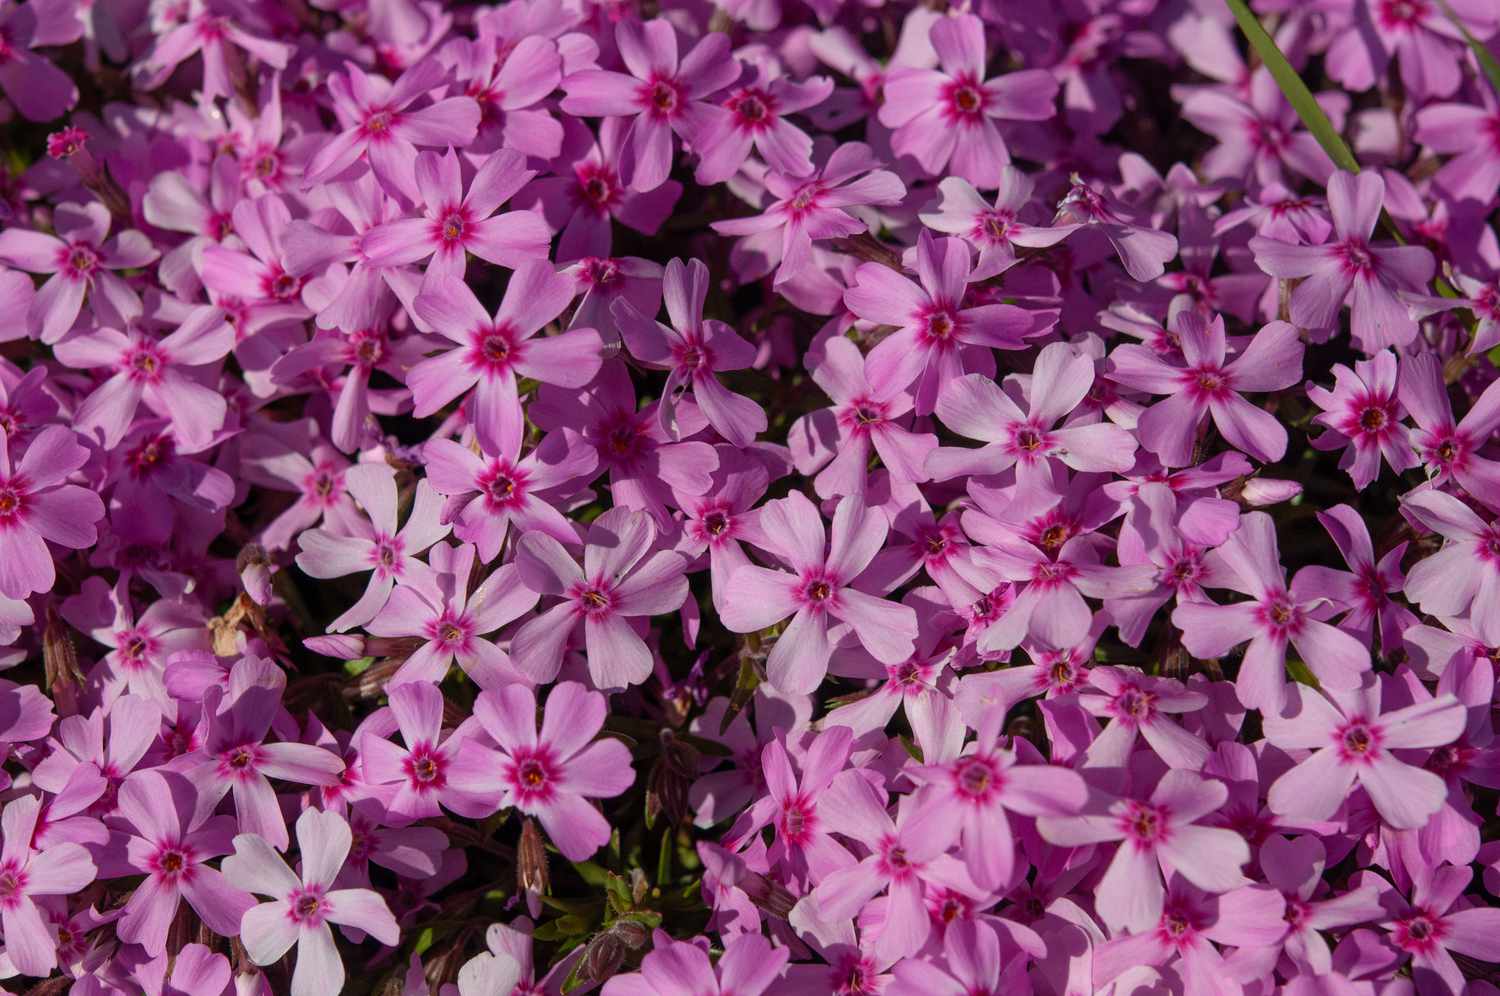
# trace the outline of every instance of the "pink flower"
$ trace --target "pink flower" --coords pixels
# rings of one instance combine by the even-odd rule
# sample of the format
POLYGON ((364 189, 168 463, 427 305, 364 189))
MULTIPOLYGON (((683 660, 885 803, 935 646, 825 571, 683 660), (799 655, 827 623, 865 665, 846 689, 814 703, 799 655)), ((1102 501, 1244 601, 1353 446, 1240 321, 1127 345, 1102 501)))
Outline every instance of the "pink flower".
POLYGON ((360 247, 372 267, 400 266, 431 257, 425 271, 429 286, 440 280, 463 279, 467 253, 492 263, 510 268, 547 256, 552 233, 544 219, 530 211, 495 212, 537 174, 526 167, 525 157, 511 150, 500 150, 487 157, 464 191, 458 156, 451 148, 443 155, 428 150, 418 153, 414 172, 424 217, 388 221, 365 233, 360 247))
POLYGON ((1455 479, 1471 497, 1500 512, 1500 462, 1479 455, 1500 426, 1500 381, 1489 384, 1462 419, 1455 423, 1443 376, 1441 359, 1429 352, 1405 356, 1402 367, 1399 391, 1400 400, 1419 427, 1412 434, 1412 441, 1419 458, 1426 466, 1431 484, 1439 485, 1455 479))
POLYGON ((774 868, 785 870, 793 882, 819 881, 835 870, 853 864, 851 856, 830 834, 835 825, 820 808, 830 783, 848 763, 853 737, 848 727, 834 726, 813 736, 800 757, 800 777, 793 769, 785 747, 773 737, 757 753, 764 789, 734 823, 725 838, 725 846, 738 851, 771 825, 776 836, 766 855, 774 868))
POLYGON ((1327 697, 1300 685, 1289 694, 1287 707, 1280 715, 1268 714, 1263 719, 1267 740, 1282 749, 1311 751, 1310 755, 1271 784, 1267 801, 1275 813, 1307 820, 1328 820, 1344 802, 1356 782, 1368 793, 1383 822, 1396 829, 1418 829, 1443 806, 1448 790, 1441 776, 1398 759, 1391 751, 1444 746, 1462 735, 1466 723, 1465 707, 1450 694, 1381 714, 1381 680, 1372 676, 1360 689, 1349 691, 1328 690, 1327 697))
POLYGON ((34 592, 50 591, 57 575, 48 542, 74 549, 92 546, 97 540, 96 524, 104 515, 104 505, 97 494, 83 487, 63 482, 89 460, 89 453, 79 442, 71 429, 53 424, 35 435, 17 462, 12 462, 10 437, 0 433, 0 596, 19 600, 34 592))
POLYGON ((560 106, 565 113, 591 117, 630 117, 630 126, 621 143, 621 171, 627 183, 638 192, 652 191, 666 182, 673 160, 673 132, 696 147, 701 130, 712 121, 712 107, 703 101, 734 82, 742 67, 730 53, 729 37, 721 32, 706 32, 679 63, 677 30, 666 18, 656 18, 649 21, 621 20, 615 27, 615 39, 629 75, 591 68, 570 74, 561 83, 566 94, 560 106))
POLYGON ((853 314, 877 324, 897 326, 899 331, 885 338, 870 351, 868 362, 871 381, 885 388, 907 388, 915 382, 916 414, 931 414, 942 389, 965 371, 993 372, 990 349, 1023 349, 1025 337, 1041 334, 1050 328, 1056 316, 1053 312, 1030 313, 1011 305, 997 304, 963 307, 971 274, 969 248, 957 238, 934 239, 924 230, 918 239, 917 264, 921 287, 883 264, 865 263, 856 271, 854 284, 844 293, 844 303, 853 314))
POLYGON ((29 272, 52 274, 31 300, 25 319, 30 333, 48 344, 56 343, 73 327, 86 297, 97 292, 112 300, 123 300, 133 295, 126 283, 112 271, 145 266, 160 255, 144 234, 131 228, 106 241, 111 225, 110 211, 100 202, 62 204, 52 213, 56 236, 12 226, 0 232, 0 261, 29 272))
MULTIPOLYGON (((1285 174, 1286 168, 1321 185, 1326 183, 1335 166, 1310 132, 1300 129, 1298 113, 1285 98, 1270 71, 1262 66, 1253 71, 1243 100, 1226 88, 1202 88, 1188 97, 1182 104, 1181 115, 1196 127, 1217 137, 1219 144, 1204 157, 1204 171, 1208 178, 1242 181, 1251 175, 1260 187, 1291 181, 1285 174)), ((1341 95, 1325 95, 1330 114, 1337 99, 1346 113, 1348 101, 1341 95)))
POLYGON ((788 120, 788 115, 820 105, 831 94, 834 85, 828 77, 815 76, 798 83, 778 76, 765 64, 759 65, 749 79, 732 89, 719 107, 710 109, 691 142, 700 159, 694 178, 700 184, 716 184, 730 179, 742 168, 753 146, 771 169, 792 178, 812 174, 812 139, 788 120))
POLYGON ((442 516, 453 524, 457 538, 475 544, 481 560, 487 564, 497 558, 510 528, 514 524, 518 535, 538 530, 567 546, 580 546, 579 536, 571 523, 553 503, 564 485, 592 476, 597 465, 597 455, 589 448, 570 445, 563 432, 548 434, 527 456, 520 456, 521 436, 515 433, 508 442, 512 448, 485 458, 449 439, 430 439, 423 448, 428 481, 436 492, 447 497, 442 516))
POLYGON ((373 570, 363 596, 329 626, 331 632, 340 632, 369 622, 382 610, 397 582, 432 570, 416 557, 446 534, 450 527, 440 523, 441 501, 426 480, 417 482, 415 497, 405 525, 397 529, 397 496, 394 469, 386 465, 362 464, 345 472, 345 486, 369 517, 342 524, 351 531, 346 535, 319 528, 305 531, 299 537, 298 567, 315 578, 331 578, 373 570))
POLYGON ((1415 116, 1415 140, 1435 152, 1452 155, 1434 177, 1434 183, 1456 201, 1490 201, 1500 184, 1500 108, 1497 104, 1497 95, 1490 88, 1477 88, 1479 106, 1469 103, 1435 103, 1422 107, 1415 116))
POLYGON ((1401 421, 1404 413, 1397 395, 1397 357, 1388 348, 1375 353, 1370 359, 1356 361, 1353 371, 1340 363, 1332 367, 1335 383, 1332 391, 1309 383, 1306 389, 1308 398, 1324 411, 1314 419, 1329 429, 1314 441, 1315 447, 1325 450, 1348 447, 1339 464, 1348 471, 1357 488, 1364 489, 1379 476, 1382 456, 1394 472, 1400 473, 1416 465, 1407 428, 1401 421))
POLYGON ((573 301, 573 283, 542 260, 523 263, 512 276, 498 310, 492 318, 466 284, 446 277, 430 282, 415 301, 415 313, 450 341, 446 350, 415 365, 406 376, 415 404, 414 415, 422 418, 432 414, 473 388, 470 416, 481 444, 490 454, 512 452, 524 426, 517 385, 517 375, 574 389, 585 386, 600 369, 602 341, 593 329, 576 329, 553 336, 536 336, 573 301))
POLYGON ((870 361, 852 342, 840 335, 825 340, 821 357, 814 358, 810 378, 835 402, 831 407, 816 410, 798 420, 791 429, 788 443, 799 474, 816 474, 813 485, 819 497, 832 498, 850 495, 863 499, 869 487, 870 452, 872 447, 893 479, 913 483, 929 478, 924 464, 938 442, 932 433, 913 431, 907 418, 913 407, 912 395, 904 388, 888 383, 872 384, 868 371, 870 361))
POLYGON ((711 963, 704 944, 676 941, 659 928, 653 935, 653 950, 643 958, 640 972, 616 975, 605 984, 601 996, 704 996, 709 993, 730 996, 762 996, 776 985, 790 954, 787 947, 772 947, 769 941, 758 933, 741 934, 723 944, 724 952, 716 963, 711 963))
POLYGON ((335 944, 330 923, 366 932, 385 945, 396 945, 401 933, 383 897, 369 889, 331 889, 349 853, 352 837, 348 823, 337 813, 306 808, 295 824, 302 866, 300 877, 293 873, 279 854, 254 833, 241 833, 234 838, 235 853, 223 861, 224 876, 238 888, 273 898, 245 912, 241 926, 241 940, 252 962, 266 966, 279 960, 293 945, 297 945, 297 960, 290 987, 290 996, 317 996, 341 991, 346 974, 335 944))
POLYGON ((225 936, 238 935, 242 915, 256 904, 251 896, 229 884, 218 871, 206 865, 207 859, 230 853, 234 819, 226 816, 210 816, 211 810, 195 809, 198 795, 186 780, 170 772, 143 770, 128 776, 120 787, 117 809, 127 828, 126 874, 145 874, 145 879, 132 893, 117 928, 121 939, 142 945, 153 956, 162 954, 180 902, 184 899, 210 930, 225 936))
POLYGON ((1367 646, 1373 634, 1378 635, 1382 652, 1389 658, 1404 650, 1404 634, 1419 622, 1416 616, 1392 595, 1406 587, 1401 562, 1408 546, 1406 541, 1397 544, 1376 560, 1373 543, 1364 520, 1354 508, 1346 504, 1340 504, 1318 514, 1318 518, 1334 541, 1350 570, 1342 571, 1314 564, 1303 569, 1320 581, 1319 586, 1345 614, 1339 627, 1351 632, 1367 646))
POLYGON ((1035 486, 1051 480, 1056 461, 1079 472, 1128 471, 1135 462, 1135 441, 1129 432, 1109 422, 1056 426, 1057 422, 1072 413, 1088 394, 1094 382, 1094 360, 1066 343, 1056 342, 1043 347, 1035 361, 1028 391, 1030 408, 1024 413, 999 384, 983 374, 970 374, 948 381, 937 398, 936 413, 948 430, 986 443, 980 449, 940 448, 928 456, 927 469, 939 481, 961 476, 996 474, 1015 466, 1018 481, 1035 486))
POLYGON ((610 839, 610 825, 588 799, 616 797, 631 785, 634 775, 628 749, 618 740, 608 737, 594 741, 606 717, 605 697, 573 681, 555 684, 547 699, 539 733, 536 722, 537 702, 531 690, 519 684, 481 693, 474 706, 474 717, 502 753, 498 777, 506 805, 537 818, 557 849, 572 862, 586 860, 610 839))
POLYGON ((895 129, 891 142, 894 153, 915 158, 929 175, 941 175, 946 167, 983 190, 996 187, 1000 179, 1000 168, 1010 162, 1009 150, 994 120, 1042 121, 1054 116, 1059 83, 1047 70, 1030 69, 985 80, 986 44, 983 22, 971 13, 937 19, 930 27, 931 42, 941 61, 941 70, 895 67, 888 73, 883 86, 884 102, 879 113, 880 122, 895 129))
POLYGON ((1326 848, 1315 835, 1306 834, 1296 837, 1271 835, 1260 845, 1259 860, 1268 883, 1280 891, 1286 901, 1286 935, 1278 944, 1265 950, 1266 956, 1274 958, 1283 950, 1298 963, 1318 973, 1328 973, 1332 967, 1331 950, 1322 932, 1379 919, 1383 911, 1376 888, 1365 886, 1342 894, 1332 893, 1316 899, 1324 882, 1327 859, 1326 848))
POLYGON ((1500 613, 1494 608, 1500 604, 1500 523, 1486 523, 1459 499, 1430 487, 1404 499, 1402 505, 1409 516, 1447 540, 1442 549, 1412 566, 1405 585, 1406 594, 1426 612, 1445 617, 1469 616, 1477 634, 1490 646, 1500 645, 1500 613))
POLYGON ((642 234, 655 235, 683 193, 681 183, 668 179, 646 192, 629 186, 621 176, 621 163, 629 153, 626 143, 630 125, 624 118, 610 117, 601 122, 597 139, 578 119, 568 119, 561 160, 551 175, 536 179, 518 196, 516 205, 540 212, 553 230, 561 231, 555 259, 562 264, 588 257, 611 257, 613 243, 612 222, 617 221, 642 234))
POLYGON ((1276 320, 1262 327, 1233 360, 1226 362, 1226 335, 1222 316, 1207 321, 1191 310, 1178 314, 1176 324, 1185 366, 1171 365, 1142 345, 1124 344, 1110 354, 1109 378, 1128 387, 1168 397, 1140 414, 1138 434, 1143 445, 1158 455, 1165 466, 1178 467, 1190 464, 1198 427, 1208 414, 1228 442, 1262 462, 1276 462, 1286 453, 1288 435, 1278 418, 1240 397, 1241 392, 1277 391, 1294 385, 1302 374, 1303 348, 1296 327, 1276 320))
POLYGON ((345 130, 326 142, 309 161, 303 182, 308 187, 336 178, 363 156, 382 183, 392 190, 417 200, 420 195, 414 171, 418 147, 464 146, 475 137, 480 119, 480 107, 471 96, 450 96, 414 110, 410 106, 420 98, 440 89, 446 72, 438 62, 429 58, 415 64, 392 83, 382 76, 368 74, 349 63, 343 73, 329 76, 328 87, 345 130))
POLYGON ((1108 985, 1132 967, 1177 965, 1174 979, 1180 978, 1184 992, 1226 994, 1244 992, 1233 958, 1225 958, 1214 945, 1253 951, 1274 943, 1286 929, 1284 900, 1276 890, 1254 883, 1227 890, 1202 890, 1193 886, 1190 876, 1173 876, 1159 914, 1130 935, 1117 936, 1093 949, 1093 985, 1108 985))
POLYGON ((1125 798, 1110 803, 1107 814, 1039 818, 1038 831, 1051 843, 1073 847, 1116 840, 1121 842, 1094 892, 1095 904, 1102 921, 1114 931, 1145 931, 1162 917, 1166 895, 1162 879, 1176 873, 1206 892, 1223 894, 1248 883, 1239 869, 1250 860, 1249 848, 1239 834, 1229 830, 1197 825, 1200 820, 1222 807, 1229 795, 1225 784, 1176 768, 1165 773, 1148 799, 1125 798))
POLYGON ((986 202, 972 184, 962 177, 947 177, 938 184, 939 197, 936 210, 922 213, 919 217, 926 226, 936 231, 960 237, 979 252, 970 280, 988 280, 1008 270, 1017 260, 1016 247, 1045 248, 1054 245, 1072 232, 1068 227, 1041 227, 1021 221, 1024 210, 1033 202, 1034 181, 1012 165, 999 167, 997 190, 993 203, 986 202))
POLYGON ((619 689, 643 682, 652 671, 652 652, 627 620, 672 612, 681 606, 688 593, 683 556, 670 550, 652 551, 658 532, 648 515, 615 506, 589 525, 582 569, 559 541, 541 532, 530 532, 519 540, 516 561, 521 582, 535 593, 560 597, 560 602, 524 625, 512 640, 512 660, 519 672, 537 684, 556 679, 569 637, 583 624, 590 674, 599 689, 619 689))
POLYGON ((1206 741, 1185 729, 1169 717, 1174 714, 1197 712, 1209 705, 1209 698, 1202 693, 1188 690, 1176 681, 1148 676, 1137 669, 1126 667, 1095 667, 1089 671, 1086 685, 1080 691, 1079 702, 1090 714, 1109 721, 1104 730, 1087 749, 1084 762, 1085 767, 1127 768, 1138 741, 1143 738, 1154 754, 1170 767, 1196 771, 1202 769, 1212 750, 1206 741))
POLYGON ((358 739, 365 778, 381 797, 396 824, 439 816, 441 806, 461 816, 478 819, 491 815, 499 806, 499 794, 494 785, 493 769, 498 759, 474 738, 458 731, 442 738, 444 696, 435 683, 413 679, 389 690, 389 705, 405 747, 370 732, 358 739))
POLYGON ((157 38, 142 67, 145 72, 143 87, 148 90, 161 86, 177 67, 192 56, 201 53, 203 58, 203 94, 209 100, 234 96, 236 83, 246 73, 238 49, 277 70, 284 69, 293 50, 291 46, 259 36, 270 31, 249 32, 236 21, 259 20, 253 13, 232 4, 208 3, 195 16, 157 38), (232 10, 234 17, 225 15, 232 10))
POLYGON ((58 18, 43 19, 31 4, 7 3, 0 11, 0 34, 6 57, 0 61, 0 88, 23 117, 31 121, 49 121, 59 117, 78 102, 79 91, 71 77, 44 57, 31 50, 35 47, 58 44, 75 39, 55 36, 58 18))
POLYGON ((32 844, 42 806, 38 797, 26 794, 7 803, 0 817, 0 926, 4 933, 7 957, 21 975, 48 976, 57 965, 57 940, 42 919, 41 911, 34 897, 69 896, 78 893, 95 880, 96 868, 87 851, 77 843, 63 842, 38 850, 32 844))
POLYGON ((676 401, 682 392, 691 388, 695 402, 710 423, 726 440, 738 447, 747 447, 766 426, 766 414, 754 401, 726 389, 715 376, 716 372, 744 369, 754 362, 756 350, 723 322, 702 318, 709 280, 707 267, 697 258, 686 264, 674 257, 666 266, 662 291, 672 324, 670 328, 637 311, 629 301, 621 298, 613 305, 612 311, 629 352, 647 366, 670 370, 657 412, 667 433, 674 434, 676 401))
POLYGON ((476 40, 453 38, 440 58, 451 57, 460 78, 465 82, 464 92, 477 101, 482 113, 473 149, 486 150, 501 146, 541 159, 553 159, 560 150, 564 129, 548 110, 548 99, 561 82, 564 62, 557 41, 539 34, 525 34, 511 42, 489 37, 482 27, 476 40))
POLYGON ((109 377, 91 392, 79 407, 73 423, 76 430, 91 438, 98 436, 106 448, 117 446, 131 427, 140 402, 171 422, 179 439, 196 449, 206 446, 225 421, 228 406, 220 392, 202 382, 203 376, 194 372, 223 358, 235 344, 234 331, 217 308, 196 309, 176 331, 160 339, 139 330, 129 334, 110 328, 100 328, 86 334, 72 336, 56 346, 57 358, 74 369, 104 368, 109 377))
POLYGON ((226 684, 211 686, 205 694, 206 732, 200 748, 182 758, 175 766, 195 786, 202 805, 210 809, 232 792, 239 828, 282 850, 289 844, 284 817, 270 777, 311 785, 335 784, 346 765, 338 755, 321 747, 293 741, 266 742, 286 680, 273 663, 252 656, 240 659, 227 676, 226 684))
POLYGON ((1249 601, 1225 605, 1203 602, 1179 603, 1171 619, 1182 632, 1183 645, 1197 658, 1221 657, 1238 644, 1250 640, 1235 683, 1241 704, 1269 715, 1280 712, 1286 700, 1285 657, 1290 643, 1325 688, 1356 689, 1370 666, 1369 649, 1351 636, 1316 617, 1324 597, 1316 576, 1299 572, 1287 590, 1273 522, 1268 514, 1256 511, 1242 516, 1239 528, 1214 554, 1228 570, 1224 585, 1251 597, 1249 601))
POLYGON ((1467 867, 1444 866, 1435 868, 1418 867, 1414 876, 1412 900, 1409 904, 1400 896, 1387 894, 1395 907, 1389 920, 1380 926, 1389 933, 1388 941, 1410 958, 1419 991, 1461 993, 1473 987, 1452 955, 1457 954, 1485 962, 1493 957, 1495 932, 1500 930, 1500 910, 1489 906, 1453 908, 1472 880, 1473 870, 1467 867))
POLYGON ((1249 242, 1260 269, 1278 278, 1305 278, 1291 293, 1291 320, 1300 327, 1322 329, 1332 326, 1344 301, 1351 305, 1351 332, 1367 352, 1410 343, 1417 333, 1417 325, 1397 291, 1420 292, 1433 277, 1435 262, 1430 252, 1418 246, 1374 246, 1370 243, 1387 191, 1379 172, 1368 171, 1355 175, 1339 171, 1330 176, 1327 187, 1334 228, 1334 242, 1319 246, 1298 246, 1259 236, 1249 242))
POLYGON ((505 564, 493 572, 470 594, 468 588, 475 557, 475 548, 467 544, 451 547, 441 542, 433 547, 428 560, 437 573, 418 575, 397 586, 382 611, 365 626, 370 634, 386 637, 407 637, 425 641, 413 650, 387 683, 388 689, 414 682, 442 682, 455 659, 467 675, 481 688, 497 687, 518 675, 508 656, 486 636, 526 613, 536 604, 538 594, 519 583, 515 564, 505 564))
POLYGON ((883 163, 864 143, 852 142, 835 147, 821 170, 811 177, 790 177, 771 170, 763 179, 768 193, 776 199, 758 215, 712 222, 713 230, 722 234, 747 236, 736 245, 732 258, 745 261, 734 270, 747 280, 774 266, 776 270, 775 287, 793 280, 800 270, 813 264, 812 241, 851 236, 870 230, 867 222, 846 209, 900 203, 907 190, 895 173, 877 168, 883 163), (758 257, 753 265, 745 257, 758 257))
POLYGON ((1019 763, 1015 750, 998 746, 1006 709, 1002 704, 987 707, 980 717, 975 739, 960 756, 941 763, 932 762, 909 771, 922 788, 917 801, 923 830, 942 839, 945 847, 961 839, 961 854, 975 883, 986 890, 1002 891, 1012 884, 1018 850, 1008 810, 1026 817, 1058 817, 1079 815, 1088 797, 1088 788, 1077 772, 1057 766, 1019 763))
POLYGON ((735 570, 724 596, 722 621, 733 632, 757 632, 791 615, 792 621, 777 639, 766 662, 770 682, 789 694, 812 691, 822 681, 834 643, 829 630, 836 619, 880 662, 897 664, 914 652, 917 623, 915 612, 908 606, 888 602, 853 586, 885 541, 889 526, 884 513, 851 495, 840 500, 833 517, 831 543, 825 548, 825 527, 816 506, 796 490, 787 497, 767 504, 759 512, 761 530, 777 555, 793 569, 789 572, 748 565, 735 570))

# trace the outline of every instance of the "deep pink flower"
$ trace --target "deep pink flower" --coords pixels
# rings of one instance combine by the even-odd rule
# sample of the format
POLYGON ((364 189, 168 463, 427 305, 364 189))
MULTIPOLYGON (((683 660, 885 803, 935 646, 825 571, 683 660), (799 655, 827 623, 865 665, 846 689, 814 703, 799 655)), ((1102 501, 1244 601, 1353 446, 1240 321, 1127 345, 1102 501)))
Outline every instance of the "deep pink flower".
POLYGON ((1405 413, 1398 398, 1398 360, 1392 351, 1384 348, 1369 359, 1356 361, 1353 369, 1338 363, 1332 369, 1335 382, 1332 391, 1310 383, 1306 389, 1308 398, 1324 411, 1314 419, 1329 429, 1314 441, 1314 445, 1323 450, 1347 448, 1340 462, 1342 468, 1348 470, 1357 488, 1364 489, 1379 476, 1382 456, 1394 472, 1400 473, 1416 465, 1407 428, 1401 421, 1405 413))
POLYGON ((368 731, 358 742, 364 777, 383 802, 396 825, 439 815, 441 807, 474 820, 488 816, 499 808, 500 796, 492 773, 499 759, 474 736, 457 730, 442 738, 444 697, 436 684, 421 680, 411 680, 389 689, 389 705, 404 746, 368 731))
POLYGON ((1251 857, 1245 840, 1234 831, 1197 824, 1224 804, 1229 795, 1225 784, 1176 768, 1165 773, 1147 799, 1125 798, 1110 803, 1107 814, 1038 818, 1038 830, 1050 843, 1068 846, 1121 841, 1094 893, 1098 914, 1112 930, 1144 931, 1157 922, 1164 912, 1167 893, 1162 881, 1174 872, 1208 893, 1225 893, 1248 883, 1239 870, 1251 857))
POLYGON ((539 732, 537 725, 537 702, 530 688, 512 684, 500 690, 482 692, 475 704, 473 716, 503 754, 499 770, 490 776, 504 792, 504 803, 536 818, 561 853, 572 862, 586 860, 610 840, 610 825, 588 799, 615 797, 631 785, 634 775, 628 750, 621 741, 608 737, 595 740, 606 716, 605 697, 573 681, 556 684, 548 695, 539 732))
POLYGON ((68 896, 78 893, 95 879, 96 868, 88 853, 78 843, 62 842, 38 851, 33 845, 33 836, 42 804, 38 797, 26 794, 7 803, 0 817, 0 913, 0 923, 6 942, 6 954, 13 966, 23 975, 48 976, 57 965, 57 943, 54 933, 47 928, 35 897, 68 896))
POLYGON ((1402 365, 1399 389, 1400 400, 1419 427, 1410 435, 1418 457, 1426 466, 1431 484, 1440 485, 1454 479, 1472 497, 1500 512, 1500 462, 1480 455, 1486 443, 1500 427, 1500 381, 1489 384, 1461 420, 1455 421, 1444 380, 1441 360, 1431 352, 1405 356, 1402 365))
POLYGON ((777 75, 766 63, 745 71, 746 78, 736 85, 718 107, 706 109, 705 119, 697 128, 691 144, 700 158, 694 178, 701 184, 715 184, 731 179, 744 165, 753 147, 771 169, 792 178, 812 174, 812 139, 787 119, 789 115, 815 107, 827 99, 834 86, 828 77, 812 76, 799 83, 777 75))
POLYGON ((267 32, 252 8, 248 10, 221 0, 207 0, 193 17, 157 38, 142 67, 146 74, 141 85, 148 90, 161 86, 179 65, 194 55, 202 53, 204 97, 210 100, 234 96, 236 82, 245 74, 242 52, 277 70, 284 69, 293 50, 291 46, 260 36, 267 32), (252 30, 247 30, 242 23, 249 20, 252 30))
POLYGON ((364 234, 360 247, 370 265, 378 267, 400 266, 431 257, 425 271, 428 282, 464 278, 466 254, 512 269, 526 262, 546 257, 552 233, 544 219, 529 210, 498 213, 499 208, 537 174, 526 167, 525 157, 511 150, 500 150, 487 157, 464 191, 459 158, 451 148, 443 155, 428 150, 417 153, 415 177, 423 218, 404 218, 379 225, 364 234))
POLYGON ((482 688, 494 688, 517 678, 517 671, 507 656, 488 636, 535 606, 538 594, 519 582, 516 565, 505 564, 487 576, 471 594, 468 587, 475 559, 475 549, 466 543, 455 548, 440 542, 429 552, 429 560, 436 573, 417 575, 396 586, 382 611, 364 627, 373 635, 392 638, 404 637, 424 641, 410 653, 385 686, 390 689, 414 682, 442 683, 455 659, 469 678, 482 688))
POLYGON ((1468 616, 1477 633, 1488 645, 1500 645, 1500 613, 1494 610, 1500 603, 1500 523, 1487 523, 1459 499, 1430 487, 1404 499, 1402 508, 1420 524, 1444 537, 1444 548, 1413 565, 1406 578, 1405 593, 1426 612, 1445 617, 1468 616))
POLYGON ((394 469, 386 465, 362 464, 345 472, 345 487, 370 518, 329 524, 349 529, 345 534, 318 527, 301 533, 296 563, 304 571, 315 578, 330 578, 368 571, 374 571, 362 597, 328 627, 337 633, 370 622, 385 605, 396 582, 432 570, 417 556, 445 535, 450 527, 440 522, 441 499, 425 480, 418 482, 412 507, 405 524, 397 528, 397 494, 394 469))
POLYGON ((640 972, 615 975, 605 985, 601 996, 703 996, 710 993, 728 996, 762 996, 775 986, 790 955, 787 947, 773 947, 761 934, 745 933, 724 942, 724 952, 716 964, 711 963, 707 952, 698 943, 677 941, 660 929, 654 932, 652 951, 643 958, 640 972))
POLYGON ((1088 394, 1095 380, 1094 360, 1061 342, 1044 346, 1036 358, 1028 390, 1028 410, 1024 412, 999 384, 982 374, 969 374, 946 382, 937 400, 936 414, 947 428, 962 436, 979 440, 986 444, 978 449, 939 448, 927 457, 927 470, 939 481, 961 476, 996 474, 1015 466, 1018 481, 1035 485, 1051 479, 1055 461, 1080 472, 1124 472, 1134 465, 1135 441, 1129 432, 1109 422, 1056 424, 1071 414, 1088 394))
POLYGON ((896 326, 899 331, 883 339, 868 355, 870 380, 884 389, 906 388, 914 384, 917 415, 931 414, 944 387, 966 371, 992 372, 989 349, 1021 349, 1025 338, 1048 331, 1057 315, 1049 311, 1030 313, 1012 305, 992 304, 964 307, 971 271, 969 248, 957 238, 934 239, 925 230, 919 237, 916 262, 922 286, 879 263, 863 263, 856 272, 854 284, 843 294, 846 307, 857 316, 879 324, 896 326))

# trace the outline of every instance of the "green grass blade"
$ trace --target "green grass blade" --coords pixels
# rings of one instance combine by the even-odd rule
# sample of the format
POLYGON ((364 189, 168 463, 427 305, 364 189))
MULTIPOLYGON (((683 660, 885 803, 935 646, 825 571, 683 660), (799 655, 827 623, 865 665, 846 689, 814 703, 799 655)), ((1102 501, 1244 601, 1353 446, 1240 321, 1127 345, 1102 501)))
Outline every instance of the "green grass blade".
POLYGON ((1473 35, 1456 15, 1445 0, 1438 0, 1445 14, 1458 30, 1472 51, 1496 95, 1500 97, 1500 63, 1487 47, 1473 35))
POLYGON ((1244 0, 1224 0, 1240 28, 1302 121, 1338 168, 1353 173, 1359 172, 1359 166, 1351 151, 1300 77, 1244 0))

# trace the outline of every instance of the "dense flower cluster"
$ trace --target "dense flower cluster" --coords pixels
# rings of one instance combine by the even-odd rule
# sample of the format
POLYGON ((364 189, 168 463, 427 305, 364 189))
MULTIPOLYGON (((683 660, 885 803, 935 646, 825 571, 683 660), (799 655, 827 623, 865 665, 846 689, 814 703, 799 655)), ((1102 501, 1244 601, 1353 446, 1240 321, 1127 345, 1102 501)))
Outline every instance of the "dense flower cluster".
POLYGON ((1340 169, 1216 1, 979 0, 975 3, 563 0, 0 0, 0 836, 0 992, 38 994, 496 996, 1001 996, 1500 994, 1500 755, 1495 712, 1500 626, 1500 101, 1473 46, 1500 45, 1494 0, 1257 0, 1254 6, 1364 169, 1340 169))

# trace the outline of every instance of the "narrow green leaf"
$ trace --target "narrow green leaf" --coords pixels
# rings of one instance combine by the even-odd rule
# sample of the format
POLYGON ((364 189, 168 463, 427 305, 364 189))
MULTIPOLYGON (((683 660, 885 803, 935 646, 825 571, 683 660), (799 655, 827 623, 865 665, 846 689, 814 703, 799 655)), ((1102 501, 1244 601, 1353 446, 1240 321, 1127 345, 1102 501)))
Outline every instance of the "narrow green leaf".
POLYGON ((1351 173, 1359 173, 1359 166, 1351 151, 1300 77, 1244 0, 1224 0, 1245 36, 1277 83, 1284 96, 1336 166, 1351 173))
POLYGON ((1500 63, 1489 49, 1471 33, 1450 7, 1446 0, 1438 0, 1445 14, 1459 31, 1475 56, 1497 97, 1500 97, 1500 63))
POLYGON ((1286 668, 1289 675, 1293 680, 1303 685, 1316 689, 1320 688, 1320 682, 1307 665, 1299 659, 1289 657, 1286 662, 1286 668))

